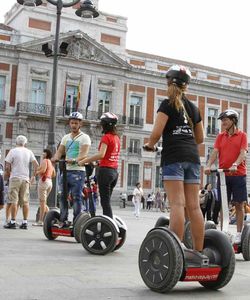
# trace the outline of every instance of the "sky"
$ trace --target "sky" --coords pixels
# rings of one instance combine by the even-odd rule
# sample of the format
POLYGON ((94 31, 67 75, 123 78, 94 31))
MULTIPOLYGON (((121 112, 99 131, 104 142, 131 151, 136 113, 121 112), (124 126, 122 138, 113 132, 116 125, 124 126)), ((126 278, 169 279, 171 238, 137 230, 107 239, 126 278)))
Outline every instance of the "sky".
MULTIPOLYGON (((148 0, 99 0, 99 10, 109 13, 124 16, 128 18, 127 49, 153 54, 194 63, 225 70, 245 75, 250 76, 250 20, 249 16, 250 6, 250 0, 148 0)), ((4 21, 3 15, 17 0, 1 0, 0 22, 4 21)))

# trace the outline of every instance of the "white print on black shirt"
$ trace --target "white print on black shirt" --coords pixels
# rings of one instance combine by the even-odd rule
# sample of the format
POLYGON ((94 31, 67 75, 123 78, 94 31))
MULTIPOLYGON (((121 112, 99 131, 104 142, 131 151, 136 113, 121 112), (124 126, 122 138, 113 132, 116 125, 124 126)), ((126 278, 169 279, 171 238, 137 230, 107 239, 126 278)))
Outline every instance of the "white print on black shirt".
POLYGON ((192 130, 188 124, 188 121, 186 117, 185 113, 183 113, 184 123, 185 125, 176 126, 176 128, 177 129, 173 130, 172 134, 175 135, 191 135, 192 137, 192 130))

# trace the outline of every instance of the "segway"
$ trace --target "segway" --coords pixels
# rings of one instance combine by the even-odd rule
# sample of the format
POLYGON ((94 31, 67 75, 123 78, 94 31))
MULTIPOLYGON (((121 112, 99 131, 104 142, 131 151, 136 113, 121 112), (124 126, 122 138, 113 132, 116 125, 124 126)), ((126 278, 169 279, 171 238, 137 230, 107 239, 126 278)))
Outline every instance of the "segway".
MULTIPOLYGON (((216 290, 225 286, 231 279, 234 273, 235 265, 235 257, 233 249, 226 235, 222 232, 210 229, 205 232, 204 247, 202 254, 194 250, 185 248, 181 243, 177 236, 166 226, 153 228, 149 231, 142 243, 139 253, 139 268, 141 276, 145 284, 152 290, 156 292, 162 293, 170 291, 176 285, 178 281, 197 281, 206 288, 216 290)), ((163 221, 161 220, 159 224, 163 221)))
MULTIPOLYGON (((241 238, 241 243, 234 243, 234 235, 230 233, 229 228, 229 212, 227 198, 226 182, 225 177, 225 172, 230 171, 227 169, 215 169, 210 172, 216 172, 219 176, 221 192, 221 219, 220 226, 222 231, 228 236, 229 240, 233 246, 234 250, 236 254, 242 253, 244 260, 249 261, 250 259, 250 224, 246 222, 243 228, 241 238)), ((183 242, 187 248, 192 248, 192 239, 190 227, 190 222, 186 224, 183 242)), ((212 221, 207 221, 205 226, 205 230, 210 228, 217 229, 216 224, 212 221)))
MULTIPOLYGON (((55 240, 58 236, 71 237, 75 237, 76 242, 80 243, 80 235, 81 229, 83 225, 90 217, 87 213, 83 212, 77 216, 71 225, 70 221, 67 227, 59 227, 60 221, 60 213, 58 209, 51 209, 46 215, 44 221, 43 229, 44 233, 48 240, 55 240)), ((63 201, 67 202, 68 194, 67 185, 66 162, 65 160, 59 160, 59 165, 62 172, 62 185, 63 189, 62 193, 63 201)))

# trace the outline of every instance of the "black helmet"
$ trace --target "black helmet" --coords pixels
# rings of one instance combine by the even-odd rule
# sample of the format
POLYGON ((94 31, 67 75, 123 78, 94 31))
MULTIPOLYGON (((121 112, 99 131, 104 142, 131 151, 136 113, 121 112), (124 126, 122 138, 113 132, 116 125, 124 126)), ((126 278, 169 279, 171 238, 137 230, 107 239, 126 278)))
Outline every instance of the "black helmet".
POLYGON ((104 113, 100 118, 101 122, 101 125, 108 125, 112 126, 113 124, 113 126, 117 124, 118 118, 115 114, 110 112, 108 112, 104 113))
POLYGON ((79 120, 83 120, 83 117, 81 113, 77 112, 72 112, 69 116, 69 120, 74 119, 79 120))
POLYGON ((230 109, 228 109, 226 110, 219 115, 218 119, 222 120, 224 118, 234 119, 236 124, 237 124, 239 116, 238 112, 234 111, 236 110, 230 109))
POLYGON ((183 87, 189 84, 191 80, 191 74, 190 70, 183 66, 179 65, 172 65, 174 66, 170 67, 166 74, 166 77, 170 83, 173 83, 180 87, 183 87))

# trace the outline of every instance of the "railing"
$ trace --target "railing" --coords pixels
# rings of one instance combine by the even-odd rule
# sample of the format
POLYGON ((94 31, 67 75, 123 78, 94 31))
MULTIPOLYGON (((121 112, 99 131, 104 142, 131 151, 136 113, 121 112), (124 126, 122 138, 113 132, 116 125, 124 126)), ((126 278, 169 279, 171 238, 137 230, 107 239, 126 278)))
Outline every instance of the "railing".
POLYGON ((128 147, 127 149, 129 154, 141 155, 141 149, 139 148, 132 147, 128 147))
POLYGON ((0 100, 0 111, 5 111, 6 109, 6 101, 4 100, 0 100))
POLYGON ((140 118, 133 118, 129 117, 128 120, 128 125, 135 126, 143 126, 144 119, 140 118))
MULTIPOLYGON (((51 110, 51 106, 49 105, 36 103, 26 102, 18 102, 17 105, 17 109, 16 114, 30 114, 39 116, 45 116, 50 117, 51 110)), ((87 116, 86 113, 85 109, 78 109, 78 112, 82 113, 84 119, 98 121, 100 117, 100 113, 96 111, 87 110, 87 116)), ((56 116, 59 117, 63 117, 68 118, 68 117, 73 110, 70 108, 65 107, 61 106, 57 106, 56 109, 56 116)), ((118 115, 118 123, 121 124, 126 124, 126 116, 118 115)))
POLYGON ((219 134, 219 129, 217 128, 212 127, 212 129, 209 125, 207 128, 207 136, 215 136, 219 134))

